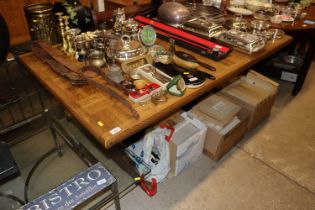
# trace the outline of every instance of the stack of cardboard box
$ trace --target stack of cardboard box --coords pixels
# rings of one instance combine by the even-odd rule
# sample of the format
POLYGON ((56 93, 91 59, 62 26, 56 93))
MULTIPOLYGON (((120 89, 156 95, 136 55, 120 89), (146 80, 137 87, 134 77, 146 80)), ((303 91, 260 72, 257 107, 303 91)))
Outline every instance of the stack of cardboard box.
POLYGON ((247 131, 255 128, 258 124, 260 122, 268 116, 274 103, 276 94, 279 84, 256 72, 251 70, 246 76, 234 82, 216 94, 212 95, 195 106, 191 111, 192 116, 202 121, 208 128, 204 148, 204 153, 211 158, 215 160, 219 159, 231 149, 235 144, 241 140, 247 131))
POLYGON ((212 159, 217 160, 221 158, 225 154, 243 138, 247 131, 254 128, 258 123, 269 115, 274 102, 276 93, 278 88, 278 84, 252 70, 247 75, 229 85, 216 94, 213 94, 196 105, 188 112, 177 113, 162 123, 174 128, 174 132, 169 143, 170 153, 170 164, 172 175, 176 176, 185 169, 198 161, 201 157, 203 152, 212 159))
POLYGON ((250 118, 248 128, 248 130, 255 128, 258 124, 260 122, 270 114, 272 106, 273 106, 278 88, 279 84, 260 74, 252 70, 251 69, 246 76, 228 86, 221 91, 221 94, 235 103, 241 106, 250 112, 250 118))
POLYGON ((191 110, 191 114, 196 118, 202 121, 208 127, 207 132, 204 148, 204 153, 214 160, 217 160, 223 156, 227 152, 243 137, 247 130, 247 126, 248 122, 249 114, 245 109, 222 96, 213 94, 209 97, 198 104, 191 110))

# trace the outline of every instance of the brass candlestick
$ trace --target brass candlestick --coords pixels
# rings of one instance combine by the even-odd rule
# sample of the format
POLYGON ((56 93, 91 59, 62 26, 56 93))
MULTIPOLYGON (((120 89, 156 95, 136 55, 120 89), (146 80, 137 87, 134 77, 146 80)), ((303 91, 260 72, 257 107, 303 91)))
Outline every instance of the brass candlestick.
POLYGON ((57 15, 59 23, 61 37, 62 39, 62 44, 61 49, 63 52, 67 52, 66 51, 68 47, 67 48, 67 43, 65 35, 65 30, 64 17, 62 12, 59 12, 54 15, 57 15))
POLYGON ((114 24, 113 29, 116 34, 121 34, 122 30, 124 24, 126 19, 125 15, 125 11, 124 8, 118 8, 118 9, 114 11, 114 14, 115 18, 114 16, 115 21, 114 24))
POLYGON ((68 32, 70 28, 69 25, 69 16, 62 16, 63 21, 64 25, 64 35, 65 43, 64 48, 63 48, 65 53, 67 54, 69 53, 70 43, 68 36, 68 32))
POLYGON ((80 32, 80 30, 76 29, 69 29, 66 33, 67 44, 68 44, 67 52, 66 52, 68 56, 75 56, 75 40, 74 42, 76 35, 78 35, 80 32))

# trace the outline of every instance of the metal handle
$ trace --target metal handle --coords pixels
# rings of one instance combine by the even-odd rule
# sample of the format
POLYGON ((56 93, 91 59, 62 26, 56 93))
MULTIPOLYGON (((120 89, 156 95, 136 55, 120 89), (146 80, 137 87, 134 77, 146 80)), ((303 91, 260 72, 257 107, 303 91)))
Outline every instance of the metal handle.
POLYGON ((216 71, 216 68, 215 67, 199 61, 198 62, 199 65, 204 67, 210 70, 211 71, 216 71))

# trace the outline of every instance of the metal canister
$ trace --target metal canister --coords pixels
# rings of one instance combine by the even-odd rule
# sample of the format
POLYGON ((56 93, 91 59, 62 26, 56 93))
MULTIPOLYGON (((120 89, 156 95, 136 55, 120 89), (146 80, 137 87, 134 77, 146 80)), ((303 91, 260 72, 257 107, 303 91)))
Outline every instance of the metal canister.
POLYGON ((28 5, 24 7, 24 11, 28 24, 31 37, 32 40, 45 40, 49 42, 51 44, 55 44, 60 42, 60 35, 58 32, 57 25, 57 21, 53 13, 53 5, 48 3, 42 3, 38 4, 34 4, 28 5))

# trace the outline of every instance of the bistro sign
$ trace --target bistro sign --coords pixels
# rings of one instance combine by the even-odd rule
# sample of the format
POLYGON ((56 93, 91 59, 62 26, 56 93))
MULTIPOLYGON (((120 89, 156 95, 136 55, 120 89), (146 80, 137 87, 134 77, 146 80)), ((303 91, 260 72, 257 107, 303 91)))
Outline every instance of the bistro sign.
POLYGON ((97 163, 89 168, 68 180, 64 183, 54 189, 34 200, 23 206, 18 210, 67 210, 72 209, 77 206, 81 204, 90 198, 94 195, 101 191, 115 182, 116 180, 107 169, 102 166, 101 163, 97 163))

